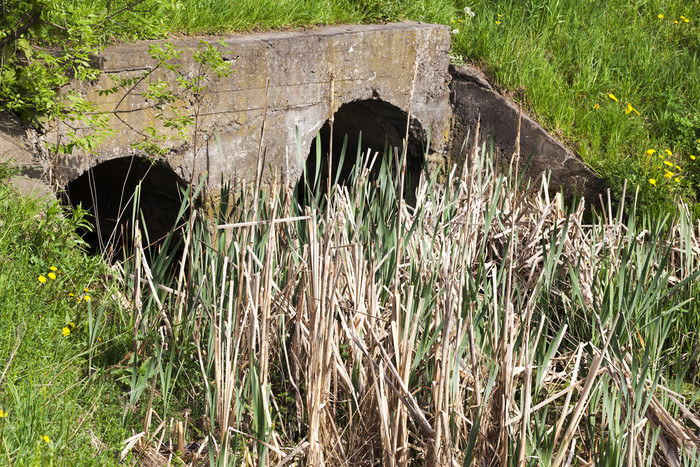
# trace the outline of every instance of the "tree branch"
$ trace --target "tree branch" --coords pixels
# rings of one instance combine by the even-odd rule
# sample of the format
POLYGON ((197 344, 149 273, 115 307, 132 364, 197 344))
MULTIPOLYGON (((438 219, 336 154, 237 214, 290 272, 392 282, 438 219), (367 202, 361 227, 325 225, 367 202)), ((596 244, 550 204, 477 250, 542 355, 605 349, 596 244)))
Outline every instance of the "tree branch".
POLYGON ((145 0, 137 0, 130 4, 129 4, 122 8, 109 14, 109 15, 105 17, 103 21, 104 21, 108 20, 117 15, 123 12, 131 9, 135 6, 143 2, 145 0))
MULTIPOLYGON (((0 40, 0 48, 2 48, 18 39, 33 25, 39 20, 42 11, 40 6, 36 6, 22 17, 18 22, 21 26, 4 38, 0 40)), ((3 5, 4 7, 4 0, 3 5)))

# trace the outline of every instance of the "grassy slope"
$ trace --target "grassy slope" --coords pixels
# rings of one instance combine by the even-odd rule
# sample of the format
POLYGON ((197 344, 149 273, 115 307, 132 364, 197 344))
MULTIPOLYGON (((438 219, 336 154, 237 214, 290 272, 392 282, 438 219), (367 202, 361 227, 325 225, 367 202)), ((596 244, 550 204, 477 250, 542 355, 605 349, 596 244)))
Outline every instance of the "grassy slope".
POLYGON ((105 272, 104 266, 79 251, 75 234, 76 220, 64 218, 56 202, 47 207, 45 201, 22 196, 0 181, 0 307, 3 324, 0 328, 0 408, 5 416, 0 419, 0 464, 12 465, 20 461, 26 465, 73 464, 95 457, 97 463, 108 464, 114 461, 113 455, 102 446, 93 444, 93 438, 116 447, 126 437, 122 425, 112 422, 123 414, 120 393, 111 379, 90 379, 85 376, 86 364, 88 302, 76 298, 86 296, 85 287, 89 290, 92 306, 99 306, 103 294, 95 284, 105 272), (67 337, 63 335, 63 330, 70 322, 76 325, 67 337), (57 269, 54 280, 49 274, 53 265, 57 269), (43 283, 38 280, 39 276, 46 278, 43 283))
POLYGON ((670 185, 673 193, 689 193, 693 183, 697 184, 700 166, 689 157, 700 153, 700 60, 698 56, 700 13, 700 3, 674 1, 620 2, 582 1, 548 2, 539 6, 512 1, 476 2, 472 8, 479 12, 457 36, 455 49, 470 61, 482 62, 499 84, 512 93, 536 114, 545 127, 572 142, 586 161, 618 189, 625 177, 642 185, 642 202, 653 207, 670 191, 662 182, 653 187, 647 180, 652 178, 670 185), (657 156, 666 149, 671 151, 673 164, 682 167, 682 172, 673 166, 671 180, 665 177, 665 167, 657 156), (626 112, 628 103, 640 113, 626 112), (645 153, 653 148, 657 153, 648 158, 645 153), (620 100, 614 102, 609 93, 620 100))

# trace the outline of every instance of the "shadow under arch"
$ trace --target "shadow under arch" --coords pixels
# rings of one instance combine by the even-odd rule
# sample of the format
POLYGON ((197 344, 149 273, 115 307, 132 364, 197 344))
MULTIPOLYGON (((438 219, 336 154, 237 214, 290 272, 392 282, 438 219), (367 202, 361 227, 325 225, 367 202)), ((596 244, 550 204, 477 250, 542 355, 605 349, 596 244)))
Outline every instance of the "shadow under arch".
MULTIPOLYGON (((339 184, 346 184, 356 163, 365 161, 358 161, 356 156, 366 158, 369 150, 373 156, 376 151, 380 156, 375 164, 375 171, 371 174, 376 177, 381 155, 385 155, 390 158, 389 164, 396 174, 394 147, 401 154, 403 147, 403 140, 406 134, 407 112, 385 101, 377 99, 367 99, 343 104, 334 115, 333 132, 332 164, 333 180, 337 179, 339 184), (342 166, 340 166, 343 143, 346 136, 348 141, 342 166)), ((410 124, 406 168, 405 188, 404 195, 408 201, 415 198, 415 190, 425 164, 424 149, 427 143, 427 135, 419 121, 412 117, 410 124)), ((327 120, 311 143, 305 165, 305 171, 309 181, 317 178, 316 168, 320 167, 318 178, 321 185, 321 193, 325 193, 326 182, 328 175, 328 156, 330 145, 330 120, 327 120), (321 160, 317 156, 317 141, 320 136, 321 160)), ((300 190, 305 182, 303 174, 296 189, 300 190)))
MULTIPOLYGON (((102 254, 109 260, 124 260, 124 246, 130 252, 132 245, 132 217, 134 196, 137 186, 141 183, 140 200, 140 210, 149 242, 157 247, 158 241, 163 239, 175 225, 182 202, 182 191, 188 184, 164 163, 137 156, 128 156, 107 161, 96 165, 68 184, 60 195, 62 204, 75 207, 80 205, 89 212, 87 219, 94 227, 93 232, 82 232, 83 239, 89 244, 89 254, 102 254)), ((145 233, 142 242, 147 246, 145 233)))

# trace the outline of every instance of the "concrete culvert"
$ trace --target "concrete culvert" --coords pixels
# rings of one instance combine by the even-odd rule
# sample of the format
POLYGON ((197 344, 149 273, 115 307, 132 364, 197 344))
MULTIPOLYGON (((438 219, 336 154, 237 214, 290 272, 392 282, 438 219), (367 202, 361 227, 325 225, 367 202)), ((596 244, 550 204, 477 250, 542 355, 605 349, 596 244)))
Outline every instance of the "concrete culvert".
MULTIPOLYGON (((182 200, 181 191, 187 184, 165 164, 154 162, 145 158, 132 156, 112 160, 98 164, 67 185, 62 195, 62 201, 75 207, 80 204, 91 213, 88 219, 95 227, 94 232, 84 232, 83 237, 89 245, 92 254, 102 253, 110 260, 124 259, 124 245, 130 252, 132 247, 132 218, 134 193, 139 183, 141 183, 140 207, 148 234, 148 240, 155 245, 150 248, 158 248, 158 241, 164 238, 175 225, 182 200)), ((146 248, 146 238, 144 234, 143 243, 146 248)))
MULTIPOLYGON (((381 156, 387 147, 387 154, 391 154, 390 164, 396 173, 393 153, 396 147, 401 155, 406 130, 407 113, 395 106, 384 101, 375 99, 355 101, 342 105, 334 115, 332 163, 333 179, 338 175, 338 184, 344 184, 348 182, 353 168, 357 162, 365 162, 369 149, 372 155, 378 151, 380 155, 375 163, 373 175, 376 176, 381 162, 381 156), (339 168, 343 143, 347 135, 348 142, 343 163, 339 168), (360 153, 363 160, 357 161, 359 136, 361 135, 360 153)), ((417 120, 411 119, 405 181, 405 195, 408 201, 415 198, 415 191, 424 163, 424 147, 426 143, 426 134, 417 120)), ((326 121, 320 130, 321 148, 320 174, 321 192, 325 192, 326 182, 328 175, 328 155, 330 144, 330 121, 326 121)), ((317 164, 317 136, 311 143, 306 163, 307 180, 314 180, 317 164)), ((304 183, 303 177, 299 184, 304 183)))

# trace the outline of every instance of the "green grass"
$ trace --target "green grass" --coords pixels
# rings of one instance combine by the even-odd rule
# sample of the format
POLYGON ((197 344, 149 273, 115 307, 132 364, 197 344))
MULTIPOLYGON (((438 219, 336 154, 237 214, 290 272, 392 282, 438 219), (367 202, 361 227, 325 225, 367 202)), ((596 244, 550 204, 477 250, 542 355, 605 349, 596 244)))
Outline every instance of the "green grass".
POLYGON ((545 128, 569 142, 594 169, 609 180, 618 195, 625 179, 642 187, 640 199, 644 206, 659 209, 670 194, 693 194, 698 188, 700 165, 689 157, 700 153, 700 82, 696 77, 700 75, 699 45, 700 5, 696 2, 653 1, 604 3, 584 0, 548 2, 535 5, 512 1, 474 1, 470 6, 477 14, 473 19, 460 15, 464 25, 456 36, 454 50, 468 61, 482 64, 499 85, 532 112, 545 128), (674 154, 669 159, 684 170, 672 168, 673 178, 664 177, 666 167, 658 157, 666 148, 674 154), (640 113, 625 113, 628 103, 640 113), (649 148, 657 152, 651 158, 645 154, 649 148), (649 179, 657 179, 657 186, 650 185, 649 179), (614 102, 609 93, 620 100, 614 102))
POLYGON ((122 425, 112 422, 122 415, 122 392, 111 379, 93 379, 87 372, 87 319, 89 308, 98 309, 110 295, 101 285, 108 272, 105 266, 97 259, 86 256, 79 248, 80 239, 74 231, 81 222, 80 215, 66 218, 57 203, 23 196, 7 185, 5 176, 0 176, 0 305, 2 325, 0 329, 0 346, 2 357, 0 365, 0 408, 5 416, 0 419, 0 463, 4 465, 59 465, 112 464, 116 460, 115 452, 126 435, 122 425), (106 445, 93 445, 95 438, 106 445), (71 332, 65 337, 63 328, 68 328, 71 332), (85 297, 88 293, 91 299, 88 304, 85 297))

